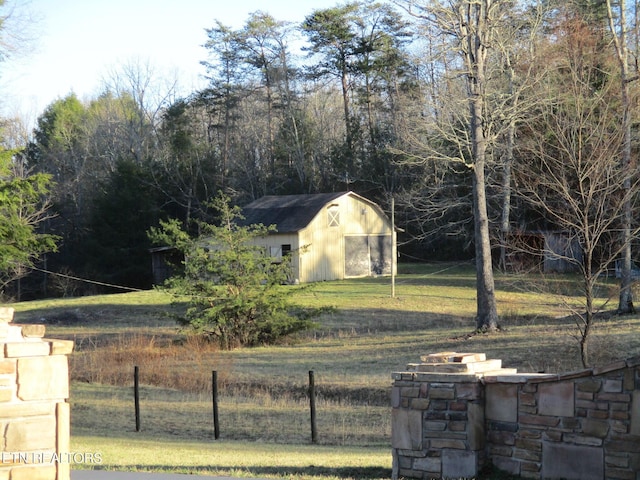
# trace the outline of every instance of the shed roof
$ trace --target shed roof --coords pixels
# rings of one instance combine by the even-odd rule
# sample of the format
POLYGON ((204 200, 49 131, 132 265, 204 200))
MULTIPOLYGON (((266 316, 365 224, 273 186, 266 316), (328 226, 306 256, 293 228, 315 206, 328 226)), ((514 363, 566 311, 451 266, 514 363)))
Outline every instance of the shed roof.
POLYGON ((334 200, 352 192, 339 192, 337 193, 286 195, 279 196, 275 195, 264 196, 245 206, 242 211, 245 219, 242 223, 247 225, 256 224, 262 224, 266 226, 275 225, 278 233, 285 233, 296 232, 306 227, 323 207, 334 200))
MULTIPOLYGON (((311 194, 285 195, 270 195, 264 196, 246 205, 242 210, 245 219, 239 223, 244 225, 261 224, 267 226, 276 225, 276 233, 290 233, 297 232, 307 227, 318 213, 329 204, 340 197, 349 196, 372 207, 381 217, 389 221, 386 214, 378 204, 351 191, 346 192, 311 194)), ((396 231, 404 231, 397 227, 391 226, 396 231)))

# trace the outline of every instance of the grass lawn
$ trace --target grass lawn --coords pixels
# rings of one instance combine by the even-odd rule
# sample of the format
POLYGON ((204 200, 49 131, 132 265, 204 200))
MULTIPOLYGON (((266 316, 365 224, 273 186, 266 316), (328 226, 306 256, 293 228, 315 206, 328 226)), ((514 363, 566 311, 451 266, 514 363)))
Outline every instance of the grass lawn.
MULTIPOLYGON (((493 334, 473 335, 475 308, 475 273, 469 265, 402 266, 396 282, 396 298, 391 298, 390 278, 371 278, 319 283, 294 294, 298 303, 311 306, 335 306, 335 311, 320 318, 318 328, 278 345, 222 352, 208 343, 180 332, 166 312, 177 308, 168 296, 155 291, 16 304, 16 322, 46 322, 49 337, 75 339, 76 348, 70 359, 71 371, 72 436, 75 450, 102 452, 103 468, 115 468, 304 479, 355 478, 366 479, 387 478, 390 474, 390 374, 419 359, 420 355, 444 350, 486 353, 488 357, 502 359, 503 366, 531 372, 567 372, 581 369, 573 312, 582 308, 576 280, 570 276, 544 277, 520 275, 498 275, 495 280, 502 331, 493 334), (318 445, 310 445, 307 387, 309 370, 314 370, 318 397, 318 445), (221 440, 213 441, 211 413, 211 370, 219 372, 221 440), (134 365, 139 366, 142 387, 141 410, 142 432, 135 432, 132 391, 134 365)), ((596 324, 590 346, 592 364, 601 365, 640 354, 640 316, 602 315, 596 324)), ((603 280, 598 286, 598 300, 604 311, 616 307, 616 282, 603 280)))
POLYGON ((96 436, 74 436, 72 442, 73 452, 100 452, 102 461, 100 465, 78 465, 84 468, 98 468, 107 470, 148 471, 197 475, 215 475, 239 477, 264 477, 306 479, 388 479, 391 475, 391 456, 388 448, 329 447, 325 446, 293 445, 224 441, 199 442, 152 438, 142 435, 135 438, 107 438, 96 436))

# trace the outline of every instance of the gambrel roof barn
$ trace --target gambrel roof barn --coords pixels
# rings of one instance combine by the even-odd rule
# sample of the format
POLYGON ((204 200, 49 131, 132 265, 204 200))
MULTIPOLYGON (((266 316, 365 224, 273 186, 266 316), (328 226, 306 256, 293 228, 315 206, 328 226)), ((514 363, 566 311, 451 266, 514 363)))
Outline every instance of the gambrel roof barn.
POLYGON ((394 229, 389 218, 377 204, 352 192, 341 193, 265 196, 247 205, 243 210, 244 224, 262 224, 266 226, 275 225, 276 231, 258 241, 273 257, 280 258, 284 255, 291 255, 292 281, 302 283, 377 275, 390 275, 395 265, 393 259, 394 229))

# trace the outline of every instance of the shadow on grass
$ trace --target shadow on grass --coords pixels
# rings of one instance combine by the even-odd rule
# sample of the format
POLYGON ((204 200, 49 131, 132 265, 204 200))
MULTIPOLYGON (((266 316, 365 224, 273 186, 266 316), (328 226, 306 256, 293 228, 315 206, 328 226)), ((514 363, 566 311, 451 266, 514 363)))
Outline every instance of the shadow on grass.
MULTIPOLYGON (((391 478, 392 472, 391 468, 377 467, 320 467, 311 465, 306 467, 281 466, 277 467, 256 467, 236 469, 209 467, 175 466, 170 468, 160 465, 136 465, 128 467, 128 471, 197 475, 218 476, 241 478, 257 478, 263 476, 289 478, 295 478, 299 480, 328 479, 335 478, 339 479, 380 480, 391 478)), ((519 478, 501 471, 491 466, 487 466, 479 474, 477 480, 513 480, 519 478)), ((108 465, 103 468, 97 468, 93 469, 106 471, 111 470, 108 465)))
MULTIPOLYGON (((241 478, 255 478, 264 476, 302 479, 327 478, 375 480, 391 478, 391 469, 382 467, 325 467, 312 465, 303 467, 293 466, 263 467, 244 467, 240 469, 219 468, 214 465, 209 467, 175 466, 168 467, 161 465, 133 465, 127 467, 127 471, 131 471, 197 475, 222 476, 231 476, 241 478)), ((105 465, 92 470, 112 470, 111 466, 105 465)))
POLYGON ((148 304, 140 305, 111 303, 89 304, 82 304, 76 299, 73 303, 29 309, 22 306, 14 315, 14 323, 40 323, 53 326, 64 327, 105 326, 173 326, 177 323, 171 314, 179 311, 177 306, 166 304, 148 304))

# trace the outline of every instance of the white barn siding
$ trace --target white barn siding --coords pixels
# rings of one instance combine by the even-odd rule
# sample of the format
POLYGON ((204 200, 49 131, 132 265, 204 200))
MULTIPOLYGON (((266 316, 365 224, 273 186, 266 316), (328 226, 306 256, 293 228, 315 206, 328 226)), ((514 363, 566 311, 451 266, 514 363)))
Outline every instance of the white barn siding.
POLYGON ((249 206, 253 215, 260 215, 253 218, 268 219, 270 211, 279 220, 265 223, 274 223, 285 230, 300 214, 300 210, 292 206, 311 198, 323 198, 323 203, 316 203, 315 210, 305 210, 310 214, 307 220, 293 232, 271 234, 260 243, 275 251, 284 243, 292 246, 292 278, 301 283, 322 281, 381 274, 391 274, 392 262, 392 240, 394 233, 390 220, 376 204, 351 192, 342 194, 324 194, 305 196, 264 197, 263 203, 259 200, 249 206))
POLYGON ((255 244, 261 247, 263 247, 268 254, 273 257, 275 262, 279 262, 283 254, 283 246, 290 246, 291 264, 291 281, 294 282, 301 281, 298 277, 299 266, 298 251, 299 247, 298 242, 298 235, 293 233, 289 234, 272 234, 262 238, 256 239, 255 244))
MULTIPOLYGON (((366 270, 350 275, 346 264, 354 259, 345 259, 347 243, 355 245, 366 245, 370 242, 379 242, 381 237, 387 239, 383 242, 391 247, 391 223, 375 209, 372 204, 365 202, 354 196, 345 195, 326 205, 306 228, 300 231, 300 244, 310 246, 301 254, 300 281, 307 282, 340 279, 350 276, 365 276, 371 274, 371 263, 368 256, 369 251, 365 252, 367 265, 366 270)), ((391 251, 386 254, 390 259, 391 251)), ((390 270, 382 273, 391 274, 390 270)))
POLYGON ((340 261, 340 254, 342 241, 339 228, 333 227, 330 229, 326 227, 326 211, 321 211, 314 219, 307 228, 300 231, 300 242, 307 247, 302 250, 300 266, 301 264, 300 276, 301 282, 312 282, 337 279, 342 278, 342 265, 340 261))

